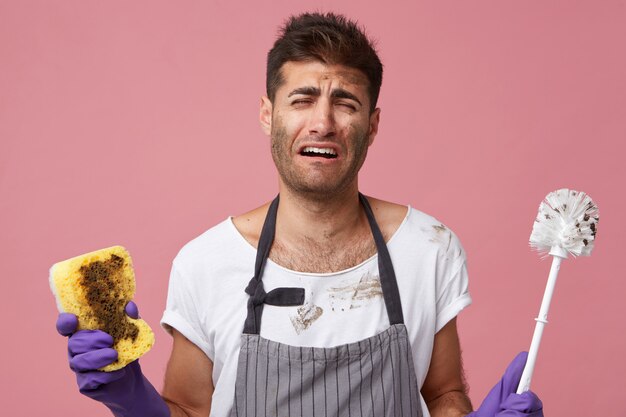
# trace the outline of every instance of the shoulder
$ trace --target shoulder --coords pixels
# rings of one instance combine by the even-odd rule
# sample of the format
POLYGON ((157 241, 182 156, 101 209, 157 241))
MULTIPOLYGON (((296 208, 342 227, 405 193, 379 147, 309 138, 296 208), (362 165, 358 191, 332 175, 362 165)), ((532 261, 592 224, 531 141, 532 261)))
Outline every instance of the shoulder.
POLYGON ((212 227, 190 241, 182 248, 177 256, 177 259, 183 259, 212 252, 220 248, 234 244, 242 244, 246 241, 256 247, 260 234, 270 203, 270 201, 261 206, 239 215, 231 217, 212 227))
POLYGON ((420 236, 434 242, 440 242, 447 243, 458 239, 452 230, 436 218, 412 207, 378 199, 371 197, 367 197, 378 224, 387 240, 397 232, 409 233, 415 236, 420 236))
POLYGON ((231 217, 229 217, 191 240, 182 247, 176 256, 173 262, 174 266, 181 270, 187 271, 191 271, 207 261, 214 261, 223 258, 230 253, 239 252, 246 249, 246 243, 233 225, 231 217))
POLYGON ((367 197, 377 222, 386 241, 387 241, 394 235, 406 218, 408 214, 409 207, 391 202, 378 199, 369 196, 367 197))
POLYGON ((242 214, 232 218, 232 223, 243 238, 251 245, 256 248, 260 237, 260 233, 267 213, 269 208, 270 202, 268 202, 261 206, 242 214))
POLYGON ((396 237, 394 237, 395 243, 419 252, 436 254, 439 259, 456 264, 464 262, 466 258, 465 251, 460 240, 453 230, 438 219, 417 209, 410 207, 405 220, 399 229, 396 237))
POLYGON ((398 232, 402 232, 402 234, 407 234, 420 241, 428 241, 432 243, 439 243, 447 245, 460 244, 457 237, 452 230, 436 218, 412 207, 378 199, 371 197, 367 197, 378 224, 387 241, 398 232))

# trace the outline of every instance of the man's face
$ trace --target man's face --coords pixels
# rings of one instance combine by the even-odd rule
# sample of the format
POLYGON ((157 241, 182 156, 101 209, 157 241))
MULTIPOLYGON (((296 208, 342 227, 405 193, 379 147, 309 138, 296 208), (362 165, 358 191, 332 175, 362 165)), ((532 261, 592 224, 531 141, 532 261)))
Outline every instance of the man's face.
POLYGON ((273 104, 264 96, 261 105, 261 123, 264 130, 271 138, 272 155, 280 176, 281 185, 293 191, 320 199, 329 198, 352 187, 357 187, 357 175, 366 157, 367 151, 377 133, 380 109, 369 112, 368 80, 361 71, 338 65, 327 65, 316 61, 306 62, 286 62, 281 69, 284 83, 277 89, 273 104))

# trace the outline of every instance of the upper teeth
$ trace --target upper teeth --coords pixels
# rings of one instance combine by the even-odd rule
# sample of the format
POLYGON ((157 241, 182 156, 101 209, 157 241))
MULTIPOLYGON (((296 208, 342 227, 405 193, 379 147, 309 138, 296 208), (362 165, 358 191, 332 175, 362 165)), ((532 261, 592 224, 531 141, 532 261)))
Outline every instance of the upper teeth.
POLYGON ((302 152, 307 152, 320 153, 327 154, 336 155, 336 153, 333 149, 329 148, 306 147, 305 147, 302 152))

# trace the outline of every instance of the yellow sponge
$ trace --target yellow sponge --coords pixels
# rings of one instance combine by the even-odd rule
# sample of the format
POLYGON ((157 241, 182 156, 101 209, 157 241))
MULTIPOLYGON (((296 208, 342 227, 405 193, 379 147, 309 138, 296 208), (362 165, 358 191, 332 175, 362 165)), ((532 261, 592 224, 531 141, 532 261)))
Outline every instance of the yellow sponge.
POLYGON ((100 369, 104 371, 114 371, 137 359, 150 350, 154 342, 154 334, 145 320, 129 318, 125 312, 125 306, 135 295, 135 281, 131 258, 127 251, 122 246, 114 246, 78 256, 55 264, 50 268, 50 286, 55 297, 59 311, 75 314, 78 318, 78 330, 99 329, 111 335, 114 340, 113 348, 118 351, 118 360, 100 369))

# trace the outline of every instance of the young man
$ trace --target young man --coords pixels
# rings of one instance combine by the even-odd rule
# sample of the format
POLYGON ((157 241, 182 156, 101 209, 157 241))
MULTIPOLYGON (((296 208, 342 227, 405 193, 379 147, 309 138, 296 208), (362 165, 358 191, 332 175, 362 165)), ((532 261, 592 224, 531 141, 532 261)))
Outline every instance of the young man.
MULTIPOLYGON (((261 99, 260 120, 263 131, 271 138, 272 155, 279 175, 279 198, 240 216, 228 219, 187 244, 173 262, 167 305, 162 322, 175 338, 161 399, 134 364, 116 381, 101 381, 99 372, 82 392, 107 404, 116 415, 229 416, 327 415, 368 416, 466 416, 472 410, 464 380, 455 317, 471 301, 468 293, 464 251, 454 234, 435 219, 412 208, 360 195, 357 175, 378 132, 380 109, 375 107, 382 79, 382 65, 370 42, 354 23, 334 14, 305 14, 290 18, 268 56, 267 95, 261 99)), ((475 416, 492 416, 504 409, 503 402, 513 390, 515 376, 509 374, 475 416)), ((542 415, 540 402, 532 394, 517 397, 510 411, 519 416, 542 415)), ((523 358, 514 365, 518 381, 523 363, 523 358)))

